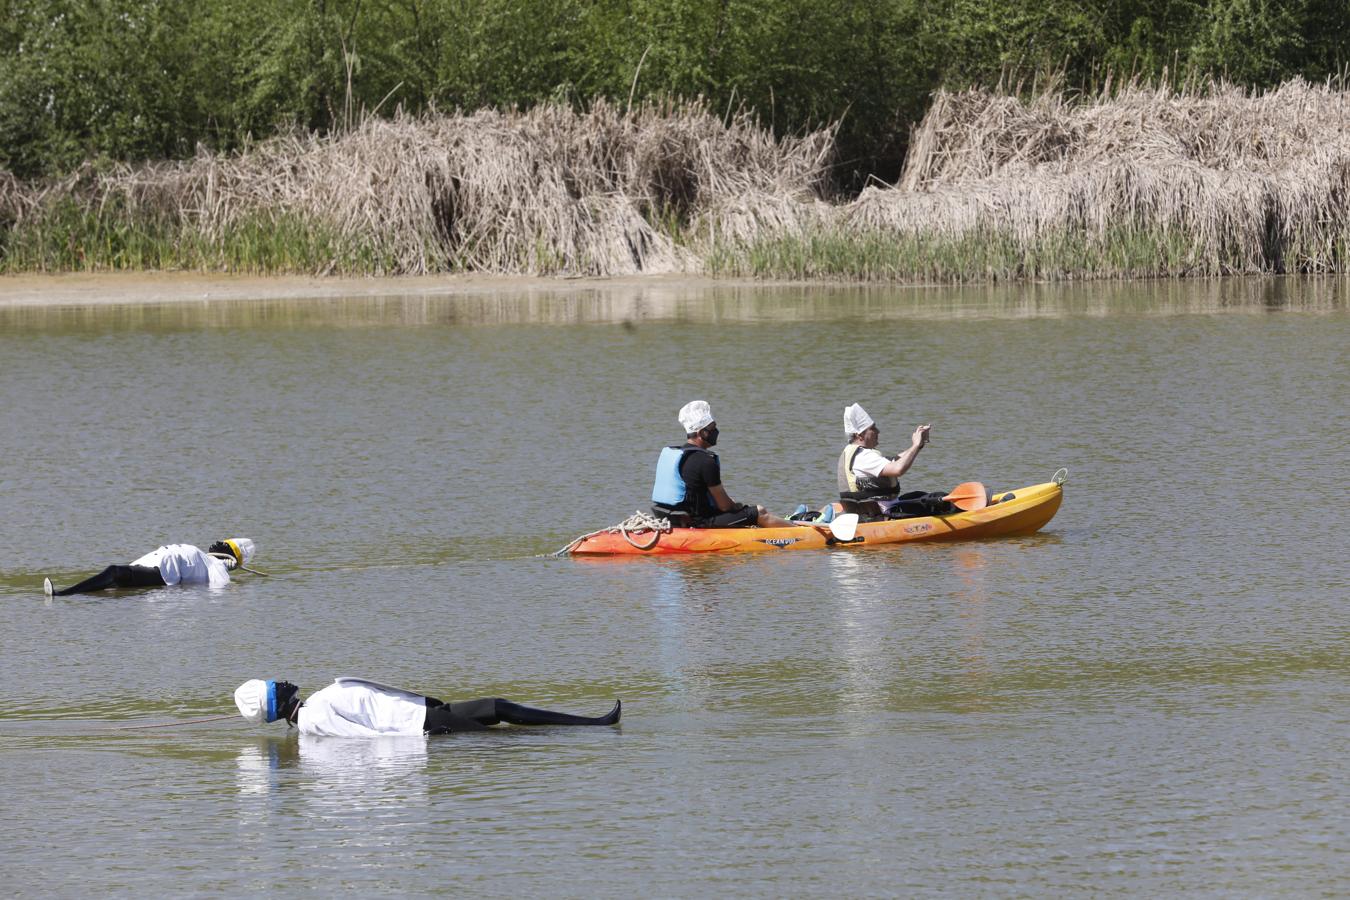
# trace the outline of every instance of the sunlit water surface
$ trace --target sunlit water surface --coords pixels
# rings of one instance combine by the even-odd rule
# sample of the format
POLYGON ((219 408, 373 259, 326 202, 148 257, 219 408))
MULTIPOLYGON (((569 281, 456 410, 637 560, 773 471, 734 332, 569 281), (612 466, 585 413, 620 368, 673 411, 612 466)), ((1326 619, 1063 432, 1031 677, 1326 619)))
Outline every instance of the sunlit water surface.
POLYGON ((0 804, 6 822, 2 873, 12 894, 471 893, 481 895, 1324 895, 1350 886, 1350 629, 1347 625, 1347 282, 1281 280, 965 290, 596 285, 508 294, 0 309, 0 804), (933 441, 904 482, 930 490, 973 479, 1010 489, 1071 469, 1063 509, 1041 535, 995 542, 663 560, 580 561, 546 556, 573 537, 645 508, 657 449, 680 438, 675 411, 698 396, 713 403, 730 494, 783 512, 830 496, 846 403, 863 402, 894 452, 917 423, 933 422, 933 441), (593 714, 624 698, 621 728, 516 729, 430 739, 325 742, 233 719, 162 729, 127 728, 231 713, 231 690, 246 677, 290 678, 309 692, 342 674, 364 675, 450 698, 496 695, 593 714), (253 536, 261 570, 219 590, 180 588, 42 600, 42 576, 63 584, 167 542, 253 536))

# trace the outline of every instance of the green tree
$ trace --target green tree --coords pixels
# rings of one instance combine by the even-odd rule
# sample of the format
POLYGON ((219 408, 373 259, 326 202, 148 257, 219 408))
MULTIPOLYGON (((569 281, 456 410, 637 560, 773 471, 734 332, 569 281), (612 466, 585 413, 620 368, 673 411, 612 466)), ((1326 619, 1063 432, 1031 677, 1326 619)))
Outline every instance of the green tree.
POLYGON ((889 180, 899 172, 910 132, 935 88, 1029 81, 1045 72, 1061 72, 1070 88, 1095 89, 1105 76, 1217 74, 1258 87, 1298 74, 1316 81, 1341 72, 1350 61, 1350 20, 1343 0, 645 0, 0 0, 0 165, 26 177, 66 172, 88 158, 171 158, 191 154, 199 143, 225 150, 293 126, 321 130, 342 128, 351 116, 376 111, 525 106, 556 98, 584 104, 597 95, 617 100, 704 96, 717 110, 751 109, 781 134, 839 121, 840 183, 857 188, 873 175, 889 180))
POLYGON ((1201 71, 1221 74, 1239 83, 1260 86, 1273 84, 1299 71, 1305 44, 1302 27, 1307 15, 1307 5, 1301 0, 1283 0, 1277 3, 1266 0, 1214 0, 1201 20, 1191 58, 1192 66, 1201 71))

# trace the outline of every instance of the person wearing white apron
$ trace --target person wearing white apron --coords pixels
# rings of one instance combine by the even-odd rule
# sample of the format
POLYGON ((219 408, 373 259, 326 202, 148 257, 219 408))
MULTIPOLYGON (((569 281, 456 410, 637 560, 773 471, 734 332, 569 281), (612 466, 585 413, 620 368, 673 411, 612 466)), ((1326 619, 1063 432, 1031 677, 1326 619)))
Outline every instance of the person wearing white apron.
POLYGON ((431 697, 360 678, 341 677, 303 701, 299 699, 297 686, 287 681, 253 679, 239 686, 233 695, 241 716, 254 724, 284 720, 303 734, 334 737, 377 737, 387 735, 441 734, 466 731, 480 731, 503 722, 516 725, 615 725, 621 718, 621 701, 617 701, 609 713, 594 718, 529 707, 497 697, 447 703, 431 697))

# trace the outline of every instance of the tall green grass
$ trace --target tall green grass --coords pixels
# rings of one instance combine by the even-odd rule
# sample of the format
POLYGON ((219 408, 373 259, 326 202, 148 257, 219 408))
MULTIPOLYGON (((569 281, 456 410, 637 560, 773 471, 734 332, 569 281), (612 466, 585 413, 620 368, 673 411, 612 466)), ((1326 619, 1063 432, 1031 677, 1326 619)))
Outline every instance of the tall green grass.
MULTIPOLYGON (((703 248, 673 218, 660 221, 659 229, 673 241, 701 254, 705 272, 712 276, 774 279, 936 283, 1217 275, 1244 271, 1239 251, 1212 256, 1201 243, 1179 229, 1112 227, 1101 238, 1070 230, 1051 231, 1026 243, 1007 233, 949 235, 848 232, 825 223, 804 234, 767 234, 745 242, 721 241, 703 248)), ((46 212, 0 232, 0 273, 148 271, 191 271, 248 274, 318 274, 376 276, 398 272, 396 255, 371 241, 358 241, 338 234, 333 228, 295 214, 251 215, 211 236, 188 224, 155 218, 141 219, 115 211, 86 210, 64 200, 46 212)), ((1350 234, 1338 234, 1312 245, 1292 244, 1281 253, 1289 271, 1341 272, 1350 258, 1350 234)), ((546 239, 529 242, 537 272, 565 271, 546 239)), ((445 259, 439 271, 466 271, 463 259, 445 259)))
MULTIPOLYGON (((796 280, 893 281, 924 283, 959 283, 992 281, 1207 276, 1246 272, 1245 259, 1236 247, 1213 256, 1203 242, 1177 228, 1112 227, 1100 237, 1076 230, 1057 230, 1038 235, 1028 243, 1008 233, 916 234, 852 233, 823 226, 803 235, 769 235, 744 242, 719 242, 707 250, 703 258, 708 275, 796 280)), ((1350 257, 1350 233, 1312 247, 1290 246, 1283 255, 1288 271, 1321 272, 1341 271, 1350 257)))
POLYGON ((115 205, 89 209, 65 197, 36 214, 0 230, 0 273, 135 271, 203 271, 248 274, 303 274, 380 275, 396 271, 395 258, 374 241, 347 238, 323 223, 294 214, 251 214, 219 227, 219 234, 210 234, 176 217, 130 212, 115 205))

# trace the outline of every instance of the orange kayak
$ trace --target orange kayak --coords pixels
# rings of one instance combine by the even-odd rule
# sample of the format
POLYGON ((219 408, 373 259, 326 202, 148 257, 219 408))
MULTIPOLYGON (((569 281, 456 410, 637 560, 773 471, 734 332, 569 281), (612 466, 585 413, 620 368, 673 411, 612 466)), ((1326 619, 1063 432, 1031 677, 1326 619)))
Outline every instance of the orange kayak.
POLYGON ((931 516, 858 523, 854 540, 843 542, 835 538, 826 525, 804 523, 793 527, 712 529, 677 528, 663 529, 616 527, 581 537, 559 553, 575 555, 652 555, 718 552, 743 552, 818 549, 827 547, 860 548, 919 541, 957 541, 1032 534, 1051 521, 1061 503, 1063 477, 1053 481, 995 494, 991 504, 981 509, 942 516, 931 516))

